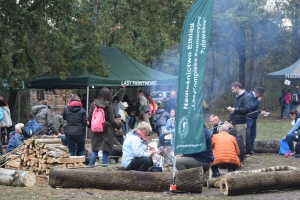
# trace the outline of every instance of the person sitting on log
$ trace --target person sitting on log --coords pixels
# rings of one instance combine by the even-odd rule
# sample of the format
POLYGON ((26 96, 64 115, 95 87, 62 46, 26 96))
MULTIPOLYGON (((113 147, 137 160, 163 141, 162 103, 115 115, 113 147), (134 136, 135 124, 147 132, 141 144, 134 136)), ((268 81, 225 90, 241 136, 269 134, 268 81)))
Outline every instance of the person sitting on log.
POLYGON ((293 143, 293 141, 298 142, 300 141, 300 122, 299 117, 300 119, 300 115, 299 111, 295 110, 291 110, 289 114, 290 114, 290 118, 293 120, 295 120, 294 126, 293 127, 284 138, 287 142, 289 147, 289 152, 288 152, 283 155, 287 157, 289 156, 293 156, 295 154, 294 150, 295 151, 293 143))
POLYGON ((229 129, 227 125, 224 124, 219 127, 219 133, 212 136, 213 154, 215 158, 215 159, 211 168, 213 173, 212 176, 215 177, 220 176, 220 174, 218 168, 227 168, 229 173, 230 172, 235 171, 239 166, 240 168, 240 161, 239 157, 240 153, 239 147, 236 141, 235 137, 234 137, 228 133, 228 129, 229 129))
POLYGON ((7 153, 11 151, 16 148, 22 144, 23 144, 23 142, 25 138, 22 133, 22 129, 24 126, 24 124, 23 123, 19 123, 15 125, 15 131, 13 131, 11 132, 9 137, 10 137, 6 150, 6 154, 7 153))
POLYGON ((211 166, 214 160, 213 152, 212 147, 212 142, 211 135, 208 129, 206 128, 204 128, 204 133, 206 140, 206 151, 204 151, 196 153, 188 154, 184 154, 180 157, 176 158, 176 166, 177 170, 183 170, 191 168, 194 168, 202 166, 204 171, 207 171, 211 166))
POLYGON ((51 134, 53 133, 57 135, 57 136, 61 136, 61 134, 53 124, 53 119, 50 111, 48 108, 48 101, 46 100, 41 101, 42 105, 36 105, 32 107, 32 113, 34 117, 34 118, 39 125, 43 134, 51 134), (44 127, 49 127, 49 129, 47 128, 44 127), (50 129, 51 131, 48 130, 50 129))
POLYGON ((232 124, 227 121, 225 121, 224 124, 229 127, 228 132, 229 134, 235 137, 237 143, 239 147, 240 152, 239 157, 240 161, 243 162, 245 157, 245 147, 242 135, 238 133, 232 124))
MULTIPOLYGON (((122 155, 122 149, 117 147, 118 146, 122 146, 124 142, 124 138, 123 134, 122 129, 115 129, 114 144, 114 148, 110 158, 110 164, 119 163, 119 157, 123 156, 122 155)), ((121 115, 119 114, 115 114, 115 120, 119 123, 121 123, 122 122, 121 115)))
POLYGON ((153 166, 153 161, 152 163, 151 155, 155 153, 155 149, 148 149, 148 142, 146 138, 147 134, 151 131, 152 131, 151 125, 148 123, 143 121, 139 123, 136 129, 132 130, 128 133, 127 132, 126 137, 123 146, 123 152, 121 164, 127 170, 147 171, 149 167, 153 166))

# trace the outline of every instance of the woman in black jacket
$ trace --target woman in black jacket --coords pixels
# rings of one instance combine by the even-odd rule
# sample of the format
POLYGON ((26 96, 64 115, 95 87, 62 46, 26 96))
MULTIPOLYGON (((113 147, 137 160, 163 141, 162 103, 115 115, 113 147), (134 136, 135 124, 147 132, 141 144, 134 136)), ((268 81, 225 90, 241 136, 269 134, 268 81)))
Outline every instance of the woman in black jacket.
POLYGON ((76 95, 74 95, 71 99, 69 104, 64 110, 63 115, 63 119, 65 119, 67 123, 66 122, 65 133, 65 137, 69 151, 72 157, 73 156, 77 155, 80 156, 85 155, 85 127, 88 125, 87 122, 86 112, 82 106, 82 104, 80 98, 76 95))

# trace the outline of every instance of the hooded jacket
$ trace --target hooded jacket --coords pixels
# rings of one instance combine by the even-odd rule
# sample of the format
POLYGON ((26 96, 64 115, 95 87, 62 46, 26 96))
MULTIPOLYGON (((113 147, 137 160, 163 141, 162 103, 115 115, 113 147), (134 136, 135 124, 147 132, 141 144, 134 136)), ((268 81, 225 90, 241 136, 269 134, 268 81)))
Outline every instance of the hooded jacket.
POLYGON ((156 114, 154 118, 154 120, 156 124, 157 127, 166 126, 167 121, 170 117, 169 113, 163 109, 158 109, 156 112, 156 114))
POLYGON ((37 105, 32 107, 32 112, 34 116, 34 118, 37 122, 39 125, 41 129, 44 134, 48 134, 49 130, 50 129, 44 128, 48 126, 49 126, 51 130, 52 130, 54 134, 58 134, 59 132, 55 127, 53 124, 53 121, 52 116, 50 111, 47 107, 46 105, 37 105))
POLYGON ((105 131, 101 133, 99 133, 91 132, 91 141, 92 151, 97 151, 101 150, 103 151, 112 152, 113 151, 114 139, 115 128, 118 129, 122 126, 122 122, 118 122, 114 120, 113 108, 111 103, 110 102, 98 99, 95 99, 93 103, 91 103, 89 112, 88 117, 88 121, 91 122, 92 115, 94 110, 95 106, 103 108, 105 113, 106 127, 105 131))
POLYGON ((82 106, 72 106, 68 105, 70 106, 65 107, 63 114, 63 119, 66 120, 65 134, 70 135, 80 135, 85 134, 85 128, 87 125, 87 123, 86 112, 82 106))

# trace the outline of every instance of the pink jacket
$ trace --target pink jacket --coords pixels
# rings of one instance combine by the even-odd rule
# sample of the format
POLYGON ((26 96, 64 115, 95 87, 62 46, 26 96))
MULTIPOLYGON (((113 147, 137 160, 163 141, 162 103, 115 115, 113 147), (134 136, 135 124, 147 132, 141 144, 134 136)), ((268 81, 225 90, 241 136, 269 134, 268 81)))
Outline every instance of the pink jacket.
POLYGON ((286 104, 291 104, 292 97, 291 93, 286 93, 284 97, 284 100, 286 104))

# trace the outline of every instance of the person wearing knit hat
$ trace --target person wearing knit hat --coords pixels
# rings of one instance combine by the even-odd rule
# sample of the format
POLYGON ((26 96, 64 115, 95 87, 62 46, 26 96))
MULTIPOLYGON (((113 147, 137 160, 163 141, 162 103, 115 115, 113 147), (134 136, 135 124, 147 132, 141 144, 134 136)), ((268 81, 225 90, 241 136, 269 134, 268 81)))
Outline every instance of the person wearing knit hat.
POLYGON ((251 99, 251 106, 250 113, 247 114, 246 123, 247 121, 247 126, 246 130, 249 134, 250 132, 251 144, 251 153, 249 154, 255 154, 254 149, 254 144, 256 136, 257 128, 256 123, 259 113, 264 114, 267 112, 261 110, 260 107, 260 103, 264 94, 265 90, 261 87, 258 87, 254 89, 253 92, 248 93, 247 95, 249 95, 251 99))

